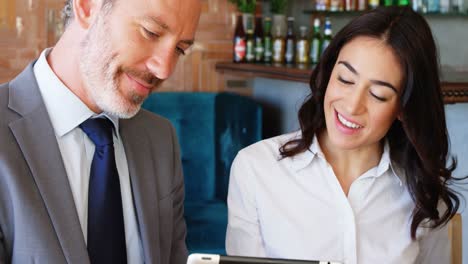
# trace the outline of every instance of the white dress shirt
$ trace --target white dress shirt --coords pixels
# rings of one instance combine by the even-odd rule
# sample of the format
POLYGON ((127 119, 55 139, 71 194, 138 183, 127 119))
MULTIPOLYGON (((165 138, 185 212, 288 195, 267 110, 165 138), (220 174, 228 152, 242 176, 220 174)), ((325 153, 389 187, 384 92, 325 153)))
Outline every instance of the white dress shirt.
POLYGON ((105 116, 111 120, 115 127, 114 140, 115 155, 121 190, 127 252, 127 261, 132 264, 143 263, 142 248, 135 215, 127 161, 122 141, 119 134, 119 121, 117 117, 111 116, 105 114, 97 115, 93 112, 74 94, 64 85, 51 69, 46 58, 51 49, 45 49, 34 66, 34 72, 43 99, 55 133, 68 178, 85 241, 87 240, 88 196, 88 191, 91 163, 94 155, 95 147, 93 143, 79 127, 81 123, 90 118, 105 116))
POLYGON ((228 254, 266 257, 337 261, 347 264, 403 263, 450 263, 450 249, 447 227, 435 230, 419 227, 416 240, 411 240, 410 227, 414 205, 404 181, 403 174, 390 163, 388 143, 386 144, 379 164, 362 175, 352 183, 347 197, 344 193, 331 167, 326 160, 315 137, 309 150, 293 157, 280 159, 279 148, 289 140, 300 135, 298 131, 262 141, 241 150, 235 159, 231 171, 228 199, 228 224, 226 242, 226 249, 228 254))

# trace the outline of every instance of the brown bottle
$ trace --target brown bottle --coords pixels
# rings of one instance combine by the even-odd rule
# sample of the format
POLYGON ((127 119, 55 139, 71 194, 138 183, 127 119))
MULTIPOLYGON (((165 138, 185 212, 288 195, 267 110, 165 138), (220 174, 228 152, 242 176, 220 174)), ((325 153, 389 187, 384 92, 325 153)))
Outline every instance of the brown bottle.
POLYGON ((245 62, 246 48, 246 35, 244 29, 241 15, 240 14, 237 18, 236 28, 235 29, 233 41, 233 62, 238 63, 245 62))
POLYGON ((255 63, 260 63, 264 62, 264 35, 262 23, 262 18, 257 16, 255 24, 254 37, 255 44, 254 42, 255 63))

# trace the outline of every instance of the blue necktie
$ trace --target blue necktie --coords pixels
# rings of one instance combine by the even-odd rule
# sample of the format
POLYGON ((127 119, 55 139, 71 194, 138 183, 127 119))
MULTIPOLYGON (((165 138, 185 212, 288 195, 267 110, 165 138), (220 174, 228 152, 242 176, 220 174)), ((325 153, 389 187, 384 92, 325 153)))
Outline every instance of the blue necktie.
POLYGON ((106 118, 98 118, 94 119, 88 119, 79 126, 87 135, 95 145, 95 151, 92 162, 89 182, 88 205, 88 219, 87 242, 88 253, 92 264, 117 263, 127 263, 124 221, 123 215, 122 202, 118 172, 116 166, 113 142, 113 125, 111 121, 106 118))

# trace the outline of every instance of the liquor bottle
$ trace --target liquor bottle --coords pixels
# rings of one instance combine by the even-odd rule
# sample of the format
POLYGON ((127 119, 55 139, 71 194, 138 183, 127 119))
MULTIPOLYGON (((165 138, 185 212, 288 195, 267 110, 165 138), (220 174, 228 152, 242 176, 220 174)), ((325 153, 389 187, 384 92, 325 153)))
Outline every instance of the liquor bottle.
POLYGON ((467 13, 464 11, 466 11, 464 7, 464 2, 468 4, 468 1, 460 0, 453 0, 452 3, 451 7, 451 11, 457 13, 467 13))
POLYGON ((437 13, 441 10, 439 8, 440 6, 440 0, 428 0, 427 3, 427 12, 432 13, 437 13))
POLYGON ((374 9, 378 7, 379 5, 379 0, 369 0, 368 2, 368 6, 370 9, 374 9))
POLYGON ((366 0, 357 0, 357 9, 358 11, 362 11, 367 10, 368 7, 367 6, 368 1, 366 0))
POLYGON ((300 36, 297 42, 296 47, 296 63, 299 64, 308 64, 309 62, 309 49, 310 51, 309 45, 309 41, 307 35, 307 27, 305 26, 301 26, 300 29, 300 36))
POLYGON ((264 35, 264 62, 267 63, 271 63, 272 61, 272 44, 271 25, 271 19, 270 17, 266 17, 264 23, 265 23, 264 30, 265 28, 264 35))
POLYGON ((287 27, 287 32, 285 42, 286 42, 285 53, 285 63, 288 64, 293 64, 295 59, 296 37, 294 33, 294 17, 288 17, 287 22, 288 26, 287 27))
POLYGON ((255 43, 253 31, 253 24, 251 20, 249 18, 247 21, 247 26, 246 49, 246 57, 245 61, 249 63, 253 63, 255 60, 255 52, 254 47, 255 49, 255 43))
POLYGON ((320 19, 315 17, 314 22, 314 27, 311 41, 310 46, 310 54, 309 52, 310 62, 313 64, 317 64, 319 61, 321 53, 321 47, 322 37, 320 27, 320 19))
POLYGON ((323 53, 326 49, 330 43, 332 38, 332 33, 331 22, 329 18, 327 17, 325 20, 324 36, 321 44, 321 51, 322 55, 323 53))
POLYGON ((330 10, 330 4, 331 0, 316 0, 316 10, 319 11, 326 11, 330 10))
POLYGON ((424 9, 423 11, 423 5, 422 7, 423 1, 421 0, 413 0, 412 3, 412 8, 415 12, 419 12, 423 13, 424 9))
POLYGON ((440 0, 440 13, 448 13, 450 11, 451 7, 450 0, 440 0))
POLYGON ((275 29, 275 32, 273 40, 273 62, 282 64, 284 62, 285 44, 285 40, 282 35, 281 28, 278 24, 275 29))
POLYGON ((357 0, 345 0, 345 11, 353 11, 357 10, 357 0))
POLYGON ((343 11, 344 10, 343 5, 343 1, 341 0, 330 0, 330 11, 335 12, 339 11, 343 11))
POLYGON ((262 18, 260 17, 256 17, 255 28, 254 34, 255 48, 254 47, 255 55, 255 62, 258 63, 263 63, 264 61, 264 35, 262 23, 262 18))
POLYGON ((238 63, 244 62, 245 60, 246 48, 246 38, 241 15, 240 14, 237 18, 236 26, 234 34, 233 43, 233 62, 238 63))

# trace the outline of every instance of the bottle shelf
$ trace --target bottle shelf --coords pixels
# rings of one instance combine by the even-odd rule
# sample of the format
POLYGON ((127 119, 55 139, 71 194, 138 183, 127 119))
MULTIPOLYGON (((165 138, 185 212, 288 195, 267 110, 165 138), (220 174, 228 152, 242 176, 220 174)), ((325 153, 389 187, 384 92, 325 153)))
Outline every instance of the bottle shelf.
MULTIPOLYGON (((366 12, 368 10, 360 11, 325 11, 312 9, 303 10, 304 15, 305 14, 310 14, 310 15, 314 14, 326 16, 341 16, 345 17, 347 16, 352 17, 360 15, 366 12)), ((421 13, 420 11, 420 14, 426 17, 442 17, 440 18, 449 17, 453 17, 468 18, 468 12, 450 12, 444 13, 436 12, 438 13, 433 12, 421 13)))

